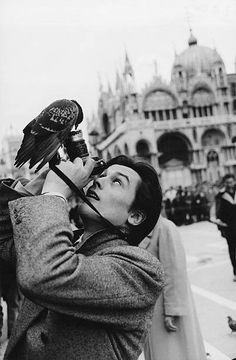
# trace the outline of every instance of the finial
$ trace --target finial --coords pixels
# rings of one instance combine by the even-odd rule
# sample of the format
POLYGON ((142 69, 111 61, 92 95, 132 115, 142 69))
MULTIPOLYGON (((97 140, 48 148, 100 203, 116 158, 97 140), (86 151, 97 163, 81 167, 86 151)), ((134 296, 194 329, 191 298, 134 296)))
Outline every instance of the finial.
POLYGON ((188 29, 190 30, 190 36, 188 42, 189 46, 197 45, 197 41, 196 37, 192 34, 192 28, 188 29))

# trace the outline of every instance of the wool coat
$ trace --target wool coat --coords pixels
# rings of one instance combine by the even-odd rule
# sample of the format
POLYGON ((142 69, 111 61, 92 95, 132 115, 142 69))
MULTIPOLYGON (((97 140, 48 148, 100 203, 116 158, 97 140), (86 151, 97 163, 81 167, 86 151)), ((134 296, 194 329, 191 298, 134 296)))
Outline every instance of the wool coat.
POLYGON ((193 299, 186 271, 186 262, 184 249, 176 225, 161 216, 152 234, 151 238, 147 239, 140 245, 159 258, 164 268, 165 276, 165 286, 163 292, 156 302, 151 329, 144 348, 145 360, 202 360, 206 359, 206 355, 193 299), (177 327, 177 332, 168 332, 164 325, 164 315, 176 316, 175 324, 177 327))
MULTIPOLYGON (((105 230, 93 234, 83 245, 73 244, 73 235, 66 205, 61 199, 54 196, 23 197, 9 203, 10 215, 13 227, 15 251, 17 262, 17 273, 19 285, 25 297, 20 313, 5 354, 4 360, 100 360, 134 360, 138 358, 151 323, 154 306, 163 286, 163 271, 159 261, 145 250, 132 246, 115 235, 105 230)), ((12 250, 12 245, 6 248, 12 250)))

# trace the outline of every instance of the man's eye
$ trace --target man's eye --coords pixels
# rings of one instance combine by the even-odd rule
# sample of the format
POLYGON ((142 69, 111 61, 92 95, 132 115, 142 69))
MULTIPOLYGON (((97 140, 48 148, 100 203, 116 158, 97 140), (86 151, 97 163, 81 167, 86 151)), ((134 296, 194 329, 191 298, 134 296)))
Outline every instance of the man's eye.
POLYGON ((103 173, 99 175, 98 178, 101 178, 106 176, 107 175, 103 173))
POLYGON ((116 177, 113 181, 115 183, 119 183, 117 184, 121 185, 121 180, 117 178, 116 177))

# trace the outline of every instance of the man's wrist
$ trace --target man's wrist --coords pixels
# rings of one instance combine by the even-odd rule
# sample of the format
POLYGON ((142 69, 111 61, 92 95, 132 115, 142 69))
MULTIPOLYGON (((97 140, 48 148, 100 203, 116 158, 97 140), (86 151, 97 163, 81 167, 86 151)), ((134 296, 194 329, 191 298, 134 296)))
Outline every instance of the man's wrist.
POLYGON ((60 198, 66 203, 67 203, 67 200, 65 196, 60 193, 56 192, 51 192, 51 191, 49 192, 44 192, 40 195, 43 195, 56 196, 60 198))

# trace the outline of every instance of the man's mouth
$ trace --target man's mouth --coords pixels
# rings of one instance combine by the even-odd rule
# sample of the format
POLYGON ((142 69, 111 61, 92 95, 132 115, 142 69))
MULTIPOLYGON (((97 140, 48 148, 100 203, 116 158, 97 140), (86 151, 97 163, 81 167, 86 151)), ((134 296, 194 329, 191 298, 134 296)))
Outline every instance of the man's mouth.
POLYGON ((99 198, 95 191, 91 189, 88 189, 87 193, 86 194, 87 197, 92 198, 96 200, 99 200, 99 198))

